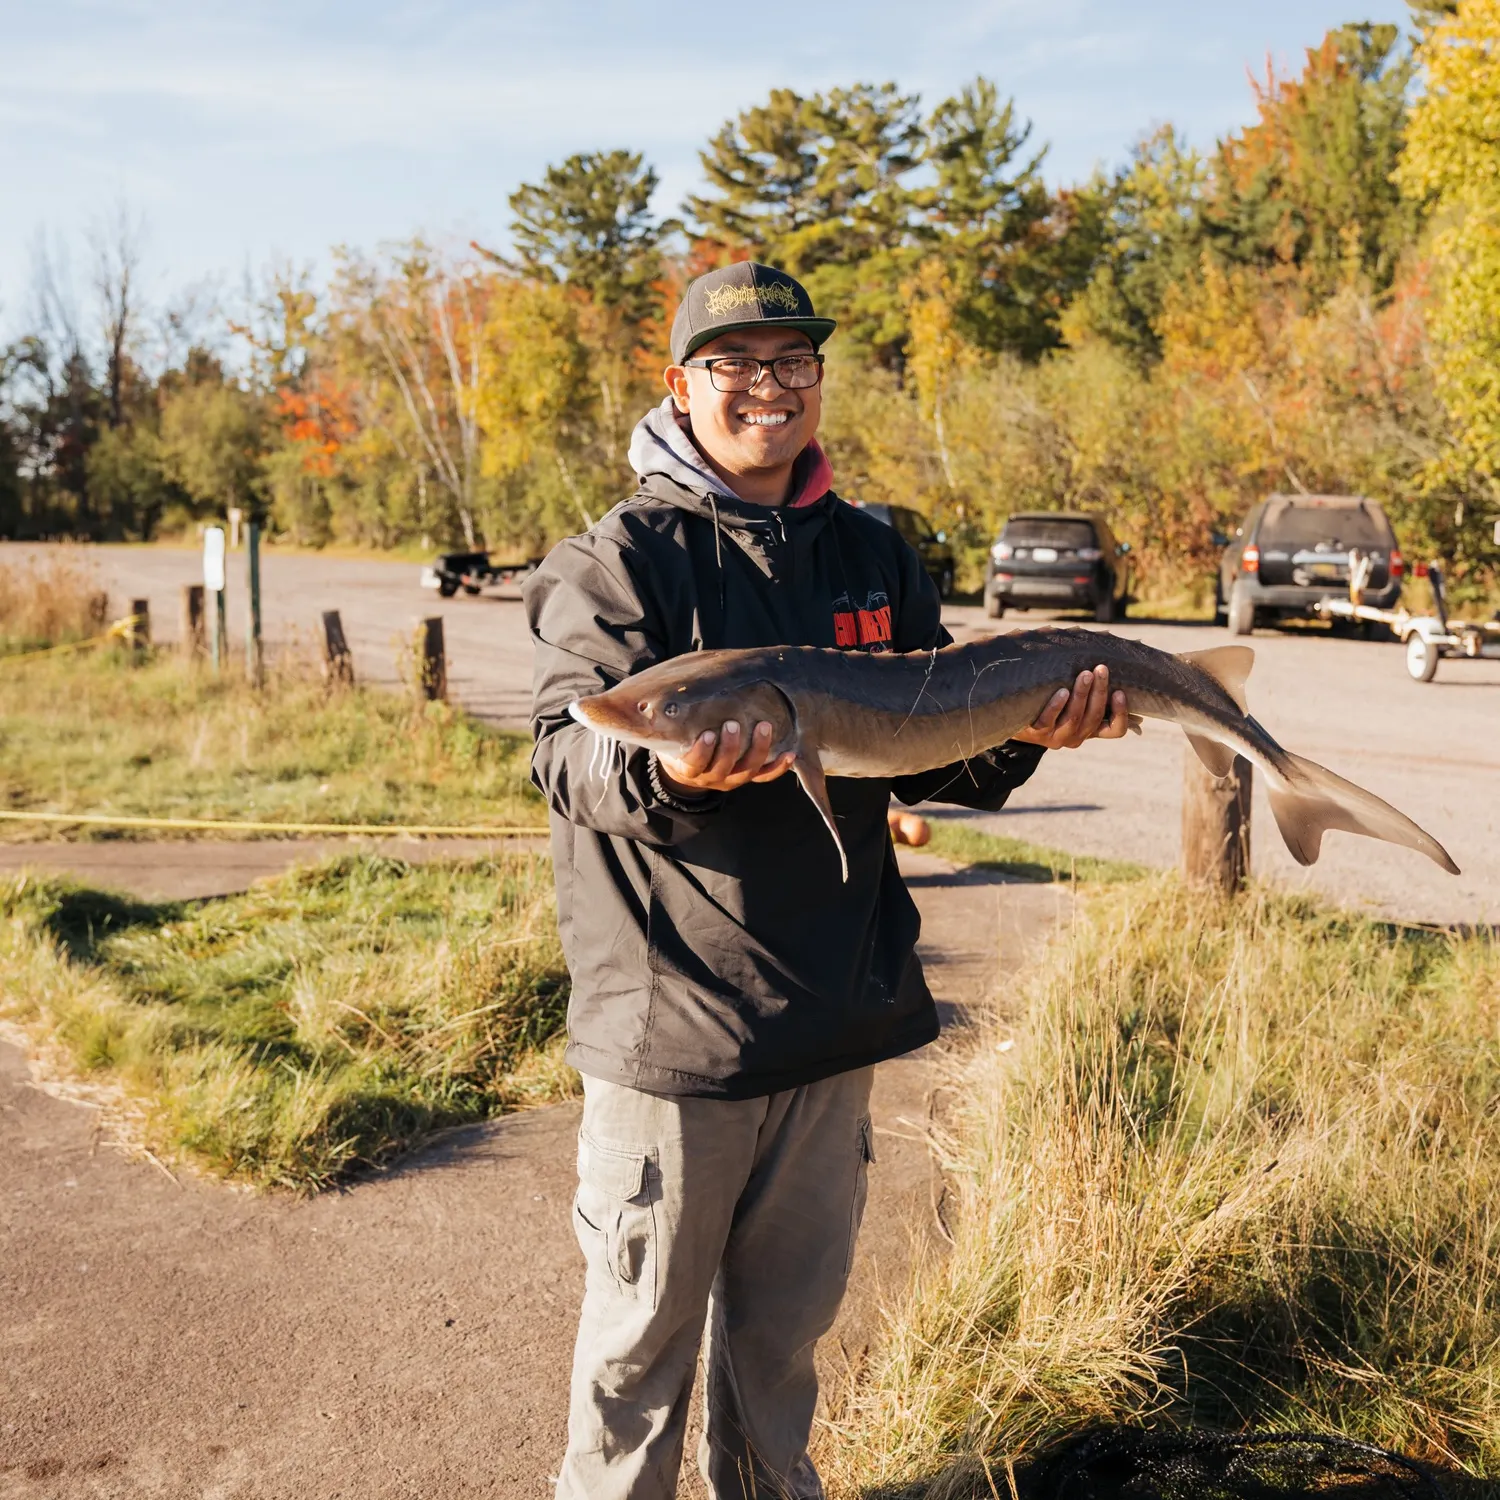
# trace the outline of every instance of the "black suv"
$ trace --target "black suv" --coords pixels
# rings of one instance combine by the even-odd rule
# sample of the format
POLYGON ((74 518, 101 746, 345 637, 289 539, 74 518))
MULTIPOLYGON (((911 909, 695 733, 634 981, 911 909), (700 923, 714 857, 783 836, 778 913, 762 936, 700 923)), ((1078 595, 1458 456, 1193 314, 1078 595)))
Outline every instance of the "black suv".
POLYGON ((940 597, 946 600, 952 595, 955 573, 955 555, 944 531, 935 531, 925 517, 911 508, 883 503, 862 503, 858 506, 876 519, 893 527, 918 553, 925 570, 937 586, 940 597))
POLYGON ((1323 599, 1348 597, 1352 549, 1369 557, 1373 569, 1360 602, 1383 610, 1395 607, 1401 592, 1405 566, 1388 519, 1378 503, 1357 496, 1277 495, 1254 507, 1232 538, 1215 536, 1224 549, 1216 582, 1216 613, 1236 636, 1249 634, 1257 624, 1280 618, 1314 616, 1314 606, 1323 599))
POLYGON ((1101 623, 1124 617, 1128 600, 1122 576, 1122 561, 1130 545, 1117 543, 1107 523, 1098 515, 1073 512, 1038 512, 1012 514, 990 551, 984 589, 985 613, 991 618, 1000 618, 1007 608, 1078 608, 1090 610, 1101 623))

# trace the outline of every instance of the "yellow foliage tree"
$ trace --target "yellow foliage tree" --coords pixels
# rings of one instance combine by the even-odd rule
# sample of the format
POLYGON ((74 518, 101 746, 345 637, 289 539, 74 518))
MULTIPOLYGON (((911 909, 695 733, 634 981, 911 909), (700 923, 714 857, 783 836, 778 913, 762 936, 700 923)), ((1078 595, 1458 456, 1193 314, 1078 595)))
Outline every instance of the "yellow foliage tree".
POLYGON ((505 279, 496 287, 492 313, 485 331, 476 407, 483 434, 482 461, 485 474, 504 480, 546 480, 550 470, 587 528, 593 520, 587 500, 599 391, 592 378, 590 352, 585 336, 587 296, 564 284, 516 278, 505 279))
POLYGON ((1427 88, 1413 109, 1398 177, 1406 193, 1435 200, 1433 249, 1439 274, 1439 297, 1431 321, 1438 388, 1453 421, 1455 446, 1442 463, 1453 479, 1465 474, 1480 478, 1492 494, 1500 471, 1500 0, 1462 0, 1455 12, 1430 29, 1419 50, 1427 88))

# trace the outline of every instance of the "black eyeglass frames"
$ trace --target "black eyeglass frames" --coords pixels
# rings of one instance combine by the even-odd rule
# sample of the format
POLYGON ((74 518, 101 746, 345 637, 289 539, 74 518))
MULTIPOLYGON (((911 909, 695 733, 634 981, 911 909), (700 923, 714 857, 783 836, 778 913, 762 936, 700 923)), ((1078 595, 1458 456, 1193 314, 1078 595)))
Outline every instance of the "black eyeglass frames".
POLYGON ((775 381, 784 389, 805 389, 816 385, 821 378, 824 355, 810 353, 786 355, 767 361, 741 356, 728 356, 683 360, 684 365, 708 370, 713 387, 720 392, 743 392, 753 389, 759 382, 765 370, 769 369, 775 381))

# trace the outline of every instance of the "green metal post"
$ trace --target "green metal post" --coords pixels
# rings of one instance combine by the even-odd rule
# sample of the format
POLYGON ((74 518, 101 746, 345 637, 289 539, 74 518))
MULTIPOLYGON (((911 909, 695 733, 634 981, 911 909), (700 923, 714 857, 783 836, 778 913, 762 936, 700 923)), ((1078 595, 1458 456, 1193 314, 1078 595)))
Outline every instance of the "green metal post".
POLYGON ((259 550, 260 526, 251 520, 247 527, 248 574, 249 584, 249 608, 246 644, 246 677, 253 686, 259 687, 263 679, 262 630, 259 550))

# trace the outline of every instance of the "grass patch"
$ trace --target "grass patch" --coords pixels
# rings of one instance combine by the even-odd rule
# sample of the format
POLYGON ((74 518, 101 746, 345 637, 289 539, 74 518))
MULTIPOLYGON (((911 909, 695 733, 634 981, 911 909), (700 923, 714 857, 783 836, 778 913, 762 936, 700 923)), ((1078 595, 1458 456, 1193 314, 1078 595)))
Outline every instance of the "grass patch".
POLYGON ((931 822, 931 839, 925 850, 956 863, 995 869, 1013 878, 1043 882, 1070 881, 1112 883, 1142 879, 1148 873, 1144 867, 1130 862, 1078 855, 1012 838, 988 833, 963 822, 944 820, 931 822))
POLYGON ((61 548, 21 559, 0 559, 0 657, 84 640, 99 634, 108 623, 109 601, 92 561, 73 549, 61 548))
POLYGON ((195 902, 144 902, 62 881, 21 877, 0 885, 0 1017, 61 1048, 79 1073, 119 1085, 141 1106, 145 1144, 162 1154, 188 1158, 226 1177, 306 1191, 324 1187, 355 1169, 381 1164, 434 1130, 571 1093, 573 1076, 560 1059, 568 983, 556 930, 550 861, 518 852, 474 862, 416 865, 370 856, 344 857, 260 883, 245 895, 195 902))
MULTIPOLYGON (((418 712, 407 699, 372 688, 329 692, 311 665, 291 658, 274 668, 258 693, 235 671, 217 677, 173 655, 160 654, 137 668, 111 649, 52 658, 0 667, 0 808, 271 821, 498 826, 545 825, 545 807, 528 782, 530 741, 525 735, 491 730, 448 704, 430 704, 418 712)), ((1 840, 173 836, 162 830, 123 831, 40 824, 0 824, 1 840)))
POLYGON ((851 1393, 826 1457, 837 1495, 967 1497, 1006 1492, 1006 1460, 1023 1466, 1045 1446, 1095 1423, 1337 1432, 1490 1477, 1500 1471, 1500 949, 1494 939, 1401 929, 1260 888, 1229 904, 1156 877, 1096 892, 1031 982, 1015 1041, 990 1037, 962 1064, 947 1151, 953 1248, 927 1262, 890 1318, 883 1346, 851 1393))

